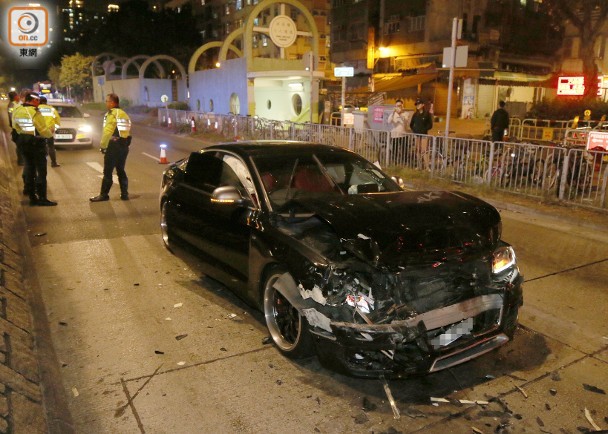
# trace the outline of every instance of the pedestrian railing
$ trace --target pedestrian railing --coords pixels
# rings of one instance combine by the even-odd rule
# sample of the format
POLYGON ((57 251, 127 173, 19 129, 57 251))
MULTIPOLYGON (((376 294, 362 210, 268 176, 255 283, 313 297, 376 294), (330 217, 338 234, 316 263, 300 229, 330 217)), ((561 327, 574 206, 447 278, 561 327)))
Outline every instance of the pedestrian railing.
MULTIPOLYGON (((180 111, 161 109, 159 113, 159 124, 171 126, 183 131, 188 124, 198 133, 216 133, 228 140, 292 140, 316 142, 348 149, 361 155, 372 162, 377 162, 388 171, 403 169, 419 171, 433 178, 438 178, 461 184, 485 186, 492 189, 535 198, 552 199, 570 204, 604 210, 608 208, 606 193, 608 186, 608 152, 586 150, 582 144, 572 140, 554 140, 542 145, 532 143, 498 142, 477 139, 411 134, 393 137, 386 131, 345 127, 330 125, 268 120, 256 117, 180 111)), ((540 124, 536 127, 525 120, 518 128, 555 128, 550 124, 540 124)))

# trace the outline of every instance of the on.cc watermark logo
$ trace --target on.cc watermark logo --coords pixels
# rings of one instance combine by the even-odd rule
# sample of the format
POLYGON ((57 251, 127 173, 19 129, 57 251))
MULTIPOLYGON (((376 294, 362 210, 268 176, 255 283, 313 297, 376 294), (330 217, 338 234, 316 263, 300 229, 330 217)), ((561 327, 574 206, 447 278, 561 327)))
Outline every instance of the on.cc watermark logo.
POLYGON ((48 12, 46 8, 39 6, 26 6, 22 7, 14 7, 9 10, 9 43, 14 46, 23 47, 41 47, 48 44, 48 33, 49 29, 48 16, 48 12))

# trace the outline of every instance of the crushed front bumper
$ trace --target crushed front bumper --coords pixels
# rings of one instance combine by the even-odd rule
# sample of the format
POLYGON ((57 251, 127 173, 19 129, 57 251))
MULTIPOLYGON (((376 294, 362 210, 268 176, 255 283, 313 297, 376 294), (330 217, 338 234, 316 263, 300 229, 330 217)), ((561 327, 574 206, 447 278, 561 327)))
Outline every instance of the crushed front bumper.
POLYGON ((365 324, 345 322, 330 322, 331 332, 313 326, 311 331, 315 337, 317 352, 322 363, 330 368, 358 377, 397 377, 434 372, 468 361, 503 345, 512 338, 517 322, 518 309, 522 303, 520 279, 507 292, 479 296, 455 304, 420 314, 406 320, 394 321, 389 324, 365 324))

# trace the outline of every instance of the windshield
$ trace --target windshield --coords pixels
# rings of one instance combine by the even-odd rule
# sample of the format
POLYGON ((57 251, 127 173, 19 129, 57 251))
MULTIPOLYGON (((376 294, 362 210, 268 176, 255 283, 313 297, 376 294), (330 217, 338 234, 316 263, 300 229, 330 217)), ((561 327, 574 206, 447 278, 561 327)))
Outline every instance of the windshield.
POLYGON ((374 165, 354 154, 339 152, 335 153, 275 155, 254 157, 254 160, 273 208, 279 208, 291 199, 339 196, 349 194, 359 194, 392 191, 400 191, 399 186, 374 165))
POLYGON ((77 107, 71 106, 54 106, 59 114, 60 118, 82 118, 83 116, 79 109, 77 107))

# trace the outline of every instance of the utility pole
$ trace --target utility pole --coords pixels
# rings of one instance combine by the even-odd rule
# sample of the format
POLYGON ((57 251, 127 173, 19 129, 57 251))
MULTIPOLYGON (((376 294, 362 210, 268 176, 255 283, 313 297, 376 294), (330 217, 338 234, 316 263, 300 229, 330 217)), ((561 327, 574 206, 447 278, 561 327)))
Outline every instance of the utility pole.
POLYGON ((448 94, 446 116, 445 137, 449 136, 450 119, 453 88, 454 72, 456 61, 456 43, 458 31, 459 23, 459 19, 455 17, 453 19, 451 41, 451 55, 449 75, 448 94))

